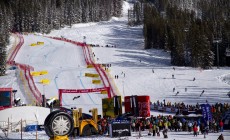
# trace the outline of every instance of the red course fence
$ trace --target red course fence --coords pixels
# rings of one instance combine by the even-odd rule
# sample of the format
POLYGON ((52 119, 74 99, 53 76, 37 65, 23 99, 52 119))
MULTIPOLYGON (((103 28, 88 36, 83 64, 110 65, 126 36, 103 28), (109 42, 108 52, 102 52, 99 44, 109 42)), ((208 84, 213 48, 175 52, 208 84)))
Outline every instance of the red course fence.
MULTIPOLYGON (((48 37, 50 38, 58 40, 60 40, 74 44, 78 46, 81 46, 82 47, 85 60, 86 64, 89 65, 93 65, 95 68, 101 79, 104 86, 105 87, 110 87, 112 95, 113 96, 115 96, 116 95, 108 77, 105 71, 102 67, 101 65, 95 64, 90 55, 90 51, 88 45, 87 45, 84 43, 79 42, 71 40, 65 38, 55 37, 48 37)), ((111 98, 111 96, 108 92, 108 97, 111 98)))
POLYGON ((17 44, 17 45, 13 51, 8 59, 7 64, 12 66, 16 66, 22 70, 24 71, 24 75, 27 81, 29 88, 31 91, 33 95, 36 100, 36 103, 41 104, 42 102, 42 97, 40 92, 37 88, 34 82, 33 78, 30 73, 31 69, 33 72, 34 68, 33 67, 25 64, 18 63, 14 62, 16 61, 14 60, 17 54, 24 42, 24 39, 22 35, 18 33, 16 34, 17 36, 20 40, 19 44, 17 44))

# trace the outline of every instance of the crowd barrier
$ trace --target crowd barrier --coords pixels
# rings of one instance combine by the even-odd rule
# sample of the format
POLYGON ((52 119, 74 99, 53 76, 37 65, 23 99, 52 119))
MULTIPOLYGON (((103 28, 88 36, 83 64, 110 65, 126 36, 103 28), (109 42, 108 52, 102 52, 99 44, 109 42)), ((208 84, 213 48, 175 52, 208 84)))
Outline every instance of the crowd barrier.
POLYGON ((163 112, 175 113, 179 110, 177 108, 173 107, 165 107, 152 104, 150 106, 151 111, 152 110, 163 112))
MULTIPOLYGON (((88 63, 92 64, 101 78, 102 81, 104 86, 107 87, 107 86, 112 87, 109 85, 110 84, 106 85, 104 77, 106 77, 100 73, 102 72, 100 69, 100 65, 95 64, 92 60, 90 56, 90 52, 87 45, 86 44, 83 48, 88 50, 86 52, 85 50, 86 54, 83 54, 88 56, 85 56, 90 58, 88 60, 90 61, 88 63)), ((108 95, 109 99, 111 96, 112 95, 108 95)), ((108 84, 108 81, 107 82, 108 84)), ((112 88, 111 89, 112 91, 112 88)))
POLYGON ((21 47, 24 43, 24 39, 23 36, 17 33, 17 35, 16 33, 17 37, 21 40, 20 41, 15 48, 8 59, 7 64, 12 66, 16 66, 24 72, 24 75, 27 81, 29 88, 31 91, 33 95, 36 100, 36 104, 37 103, 40 105, 42 102, 42 97, 40 92, 37 88, 34 82, 33 78, 30 73, 30 72, 34 70, 35 69, 31 66, 24 64, 18 63, 17 64, 14 60, 17 54, 21 47))
MULTIPOLYGON (((95 64, 93 60, 92 59, 90 51, 88 47, 89 46, 84 43, 79 42, 67 39, 62 37, 63 38, 59 37, 47 37, 49 38, 56 39, 54 40, 59 40, 71 43, 82 47, 85 61, 87 65, 93 65, 93 66, 99 75, 101 79, 104 86, 104 87, 108 87, 109 86, 111 90, 112 95, 115 96, 117 94, 114 91, 112 84, 110 82, 108 77, 106 73, 102 67, 101 65, 95 64), (107 85, 106 83, 107 81, 107 85)), ((108 95, 109 99, 111 96, 111 95, 108 95)))
POLYGON ((117 95, 114 91, 114 89, 111 83, 110 82, 110 81, 105 71, 102 67, 101 65, 96 65, 92 59, 92 57, 90 57, 91 52, 90 51, 88 45, 86 45, 88 52, 89 53, 87 53, 90 59, 90 63, 94 65, 94 66, 97 70, 97 72, 102 72, 102 73, 105 78, 107 82, 109 87, 111 87, 111 92, 113 96, 117 95))

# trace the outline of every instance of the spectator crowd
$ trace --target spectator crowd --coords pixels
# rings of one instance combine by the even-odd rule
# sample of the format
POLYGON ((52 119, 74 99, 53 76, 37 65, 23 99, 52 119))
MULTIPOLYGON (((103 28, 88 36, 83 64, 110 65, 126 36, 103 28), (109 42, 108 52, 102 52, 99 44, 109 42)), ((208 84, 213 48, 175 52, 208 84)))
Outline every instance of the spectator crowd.
MULTIPOLYGON (((186 118, 180 117, 180 118, 170 115, 165 116, 161 115, 148 117, 149 118, 132 117, 130 123, 132 132, 137 132, 149 130, 149 135, 157 136, 160 136, 162 131, 163 136, 166 138, 167 136, 167 132, 170 131, 186 131, 194 135, 194 137, 201 134, 205 136, 209 133, 214 133, 223 132, 223 128, 224 124, 221 115, 222 115, 227 111, 230 109, 230 105, 227 103, 215 103, 217 104, 210 105, 213 118, 209 121, 205 121, 201 118, 203 117, 191 118, 186 118)), ((157 106, 168 107, 172 107, 177 108, 181 110, 191 111, 195 111, 201 109, 200 105, 198 103, 195 105, 187 105, 182 102, 183 103, 177 103, 165 102, 165 100, 163 100, 163 102, 156 101, 158 102, 152 104, 157 106)), ((98 125, 98 129, 99 127, 100 134, 107 134, 109 131, 109 125, 110 119, 108 118, 103 118, 99 120, 98 125)))

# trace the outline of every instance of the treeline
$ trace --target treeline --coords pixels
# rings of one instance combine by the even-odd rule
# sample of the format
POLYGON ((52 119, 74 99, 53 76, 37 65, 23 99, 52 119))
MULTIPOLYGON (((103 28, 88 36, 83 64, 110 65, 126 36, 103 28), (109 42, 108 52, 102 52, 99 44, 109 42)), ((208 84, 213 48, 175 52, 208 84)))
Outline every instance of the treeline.
MULTIPOLYGON (((160 49, 164 49, 171 52, 171 62, 173 65, 199 67, 207 69, 212 67, 213 65, 224 66, 227 64, 228 58, 225 54, 226 48, 229 48, 230 36, 230 0, 201 0, 191 1, 194 3, 187 3, 187 5, 184 3, 179 3, 184 0, 146 0, 149 2, 145 2, 143 8, 143 22, 144 26, 143 28, 145 40, 145 49, 155 48, 160 49)), ((134 6, 134 10, 138 6, 134 6)), ((136 3, 141 5, 141 2, 136 3)), ((137 11, 141 11, 138 8, 137 11)))
POLYGON ((7 54, 7 50, 6 46, 9 41, 9 30, 12 26, 12 20, 13 22, 12 15, 7 7, 6 8, 7 2, 5 1, 0 0, 0 76, 4 75, 6 70, 6 64, 7 54))
POLYGON ((122 6, 123 0, 0 0, 0 61, 0 75, 5 75, 6 57, 6 46, 8 42, 10 32, 32 32, 49 33, 53 29, 58 29, 66 25, 71 26, 76 23, 96 22, 109 20, 113 16, 117 17, 121 16, 122 6))

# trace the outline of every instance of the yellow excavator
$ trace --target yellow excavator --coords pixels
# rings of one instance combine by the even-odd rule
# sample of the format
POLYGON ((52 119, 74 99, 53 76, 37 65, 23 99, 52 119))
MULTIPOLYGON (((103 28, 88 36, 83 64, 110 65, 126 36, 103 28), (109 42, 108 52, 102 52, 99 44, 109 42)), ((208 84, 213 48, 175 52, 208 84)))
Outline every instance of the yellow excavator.
POLYGON ((81 108, 77 109, 74 109, 60 108, 60 110, 57 110, 50 113, 46 118, 44 124, 44 128, 46 133, 50 138, 50 140, 68 140, 68 136, 74 136, 72 137, 79 136, 87 136, 94 135, 98 134, 98 124, 97 126, 98 118, 98 112, 97 108, 94 108, 88 111, 92 113, 92 116, 88 114, 82 113, 82 109, 81 108))

